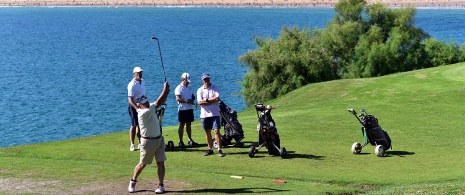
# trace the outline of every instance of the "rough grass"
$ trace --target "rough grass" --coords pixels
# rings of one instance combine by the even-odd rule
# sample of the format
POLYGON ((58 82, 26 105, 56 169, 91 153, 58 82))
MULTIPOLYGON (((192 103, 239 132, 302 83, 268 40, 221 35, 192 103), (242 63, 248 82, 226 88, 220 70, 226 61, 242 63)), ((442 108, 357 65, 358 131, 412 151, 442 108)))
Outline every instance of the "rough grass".
MULTIPOLYGON (((465 142, 462 131, 465 125, 463 101, 465 96, 465 64, 459 64, 395 74, 376 78, 342 80, 313 84, 300 88, 281 98, 266 103, 276 107, 272 112, 281 137, 281 146, 288 150, 288 159, 269 156, 264 148, 253 158, 248 158, 248 146, 257 145, 256 112, 252 109, 239 113, 239 119, 245 130, 245 148, 224 148, 225 158, 214 156, 203 157, 206 146, 204 135, 197 120, 193 125, 193 137, 202 145, 182 151, 168 152, 166 188, 172 194, 203 193, 274 193, 297 194, 465 194, 465 169, 463 169, 465 142), (381 127, 389 133, 393 147, 384 158, 375 157, 373 145, 366 146, 360 155, 353 155, 350 150, 352 143, 362 141, 359 122, 347 112, 347 108, 364 109, 378 117, 381 127), (274 178, 287 180, 285 184, 273 183, 274 178), (244 179, 233 179, 232 175, 244 176, 244 179)), ((128 135, 125 131, 105 135, 55 142, 4 148, 0 149, 0 184, 9 182, 8 188, 1 184, 0 193, 77 194, 126 194, 127 183, 138 160, 138 152, 129 152, 128 135), (28 189, 19 187, 14 184, 29 185, 28 189)), ((155 167, 147 167, 139 179, 138 188, 142 194, 153 193, 156 174, 155 167)), ((177 144, 177 127, 164 127, 165 141, 172 140, 177 144)))

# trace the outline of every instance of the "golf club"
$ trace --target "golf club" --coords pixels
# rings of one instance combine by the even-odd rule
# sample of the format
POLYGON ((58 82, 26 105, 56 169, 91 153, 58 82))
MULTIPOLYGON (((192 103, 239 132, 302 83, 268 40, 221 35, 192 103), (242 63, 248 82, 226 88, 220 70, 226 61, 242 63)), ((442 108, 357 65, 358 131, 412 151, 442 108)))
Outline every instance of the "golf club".
POLYGON ((150 38, 153 40, 157 40, 159 53, 161 61, 163 71, 164 75, 165 82, 167 81, 166 76, 166 75, 163 62, 162 57, 162 55, 160 47, 159 39, 155 37, 150 38))

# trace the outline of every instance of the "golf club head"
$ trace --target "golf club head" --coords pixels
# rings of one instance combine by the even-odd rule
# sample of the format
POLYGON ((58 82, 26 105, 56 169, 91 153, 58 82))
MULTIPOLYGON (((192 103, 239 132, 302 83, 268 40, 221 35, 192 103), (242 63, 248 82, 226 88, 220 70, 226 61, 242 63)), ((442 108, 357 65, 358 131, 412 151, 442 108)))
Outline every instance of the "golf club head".
POLYGON ((154 37, 150 38, 153 40, 158 40, 158 38, 154 37))

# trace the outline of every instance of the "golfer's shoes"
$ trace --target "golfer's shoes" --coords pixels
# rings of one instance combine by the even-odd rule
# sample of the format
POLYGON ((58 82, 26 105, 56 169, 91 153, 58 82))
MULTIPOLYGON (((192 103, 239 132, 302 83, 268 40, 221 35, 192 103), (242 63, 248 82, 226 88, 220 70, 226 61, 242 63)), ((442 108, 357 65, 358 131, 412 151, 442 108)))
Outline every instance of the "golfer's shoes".
POLYGON ((141 144, 138 144, 138 150, 141 150, 142 147, 141 144))
POLYGON ((131 144, 130 149, 130 151, 135 151, 135 144, 131 144))
POLYGON ((212 155, 213 154, 213 150, 212 149, 208 149, 204 154, 204 156, 212 155))
POLYGON ((135 188, 136 184, 137 181, 133 180, 134 179, 130 179, 129 186, 128 185, 128 190, 130 193, 135 192, 135 188))
POLYGON ((220 157, 224 157, 225 156, 222 151, 221 149, 219 150, 218 151, 218 156, 220 157))
POLYGON ((165 192, 164 187, 160 185, 158 185, 156 190, 155 191, 156 194, 161 194, 165 192))
POLYGON ((188 143, 189 146, 194 146, 199 144, 193 141, 194 140, 189 140, 188 143))

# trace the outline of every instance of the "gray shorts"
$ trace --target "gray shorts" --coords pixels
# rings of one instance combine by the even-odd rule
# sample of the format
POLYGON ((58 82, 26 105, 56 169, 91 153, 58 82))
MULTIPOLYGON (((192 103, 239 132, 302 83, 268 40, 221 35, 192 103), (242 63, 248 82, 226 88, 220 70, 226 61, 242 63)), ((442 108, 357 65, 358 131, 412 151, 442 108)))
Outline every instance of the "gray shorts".
POLYGON ((165 152, 165 148, 164 137, 162 136, 158 139, 147 139, 141 138, 140 160, 141 164, 150 164, 152 163, 154 158, 155 158, 156 162, 160 162, 165 161, 167 160, 165 152))
POLYGON ((221 129, 220 117, 218 116, 213 116, 215 117, 211 117, 203 118, 201 119, 202 127, 203 131, 204 130, 221 129))

